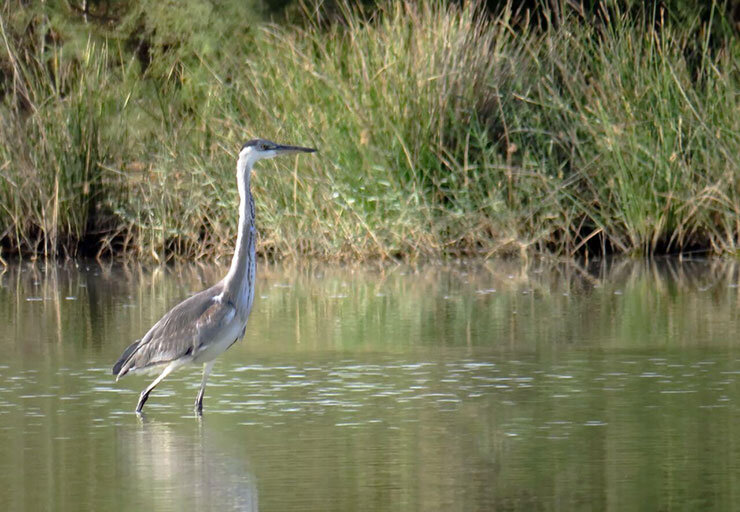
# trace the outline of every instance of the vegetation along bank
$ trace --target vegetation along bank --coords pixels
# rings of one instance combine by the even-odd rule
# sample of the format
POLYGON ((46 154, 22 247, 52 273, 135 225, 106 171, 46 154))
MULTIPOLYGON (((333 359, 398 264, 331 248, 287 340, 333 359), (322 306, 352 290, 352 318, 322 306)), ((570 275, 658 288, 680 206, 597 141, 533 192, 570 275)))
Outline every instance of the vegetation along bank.
POLYGON ((565 255, 613 253, 644 254, 696 251, 735 255, 740 231, 740 46, 735 9, 724 2, 591 2, 471 2, 413 1, 346 4, 328 2, 322 9, 305 2, 280 8, 255 2, 251 11, 240 1, 116 2, 30 2, 11 0, 0 6, 0 253, 4 257, 96 255, 148 259, 227 259, 236 230, 235 156, 244 139, 259 137, 320 148, 318 158, 260 163, 252 184, 257 206, 261 255, 278 259, 417 259, 543 252, 565 255))

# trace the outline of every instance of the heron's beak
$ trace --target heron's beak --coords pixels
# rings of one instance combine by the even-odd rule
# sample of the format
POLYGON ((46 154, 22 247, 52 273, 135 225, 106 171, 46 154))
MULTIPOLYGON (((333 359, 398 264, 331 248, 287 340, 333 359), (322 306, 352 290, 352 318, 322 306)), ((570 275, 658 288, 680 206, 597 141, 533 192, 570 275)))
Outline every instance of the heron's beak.
POLYGON ((276 145, 273 149, 278 155, 300 153, 312 153, 317 151, 316 149, 312 148, 296 146, 284 145, 276 145))

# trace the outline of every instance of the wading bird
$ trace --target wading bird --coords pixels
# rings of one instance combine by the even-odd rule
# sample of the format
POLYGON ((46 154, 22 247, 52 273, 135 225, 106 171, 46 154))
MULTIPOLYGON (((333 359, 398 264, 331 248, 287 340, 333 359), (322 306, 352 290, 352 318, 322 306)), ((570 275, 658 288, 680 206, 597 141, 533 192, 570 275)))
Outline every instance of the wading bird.
POLYGON ((154 370, 162 373, 141 393, 135 412, 140 413, 152 390, 174 370, 186 364, 204 364, 201 384, 195 403, 196 412, 201 415, 206 382, 216 358, 244 335, 254 296, 256 267, 255 260, 255 209, 250 187, 251 169, 258 160, 286 154, 317 151, 312 148, 282 145, 264 139, 255 139, 244 144, 239 154, 236 170, 237 184, 240 197, 238 231, 235 250, 229 271, 223 279, 213 286, 186 299, 167 312, 144 336, 127 347, 112 369, 117 380, 130 372, 154 370))

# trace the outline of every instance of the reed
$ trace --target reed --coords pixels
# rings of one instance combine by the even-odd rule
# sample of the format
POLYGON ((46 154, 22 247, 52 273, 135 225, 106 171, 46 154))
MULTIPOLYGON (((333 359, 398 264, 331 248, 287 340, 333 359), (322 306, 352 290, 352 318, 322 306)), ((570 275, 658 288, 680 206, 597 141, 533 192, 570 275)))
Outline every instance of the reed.
POLYGON ((508 9, 493 18, 472 1, 462 8, 433 1, 392 2, 369 18, 346 6, 330 24, 316 16, 300 27, 265 24, 240 32, 199 20, 204 35, 193 44, 169 41, 150 51, 151 63, 142 64, 134 49, 110 34, 102 37, 72 26, 57 40, 28 40, 7 8, 3 13, 2 100, 0 107, 0 236, 5 253, 55 256, 81 253, 155 259, 225 259, 230 253, 235 225, 234 158, 242 140, 256 136, 320 147, 318 158, 262 164, 252 182, 258 210, 261 255, 273 258, 370 259, 420 259, 539 252, 567 255, 603 253, 649 254, 700 250, 716 254, 735 254, 739 230, 738 187, 740 143, 740 42, 730 36, 710 45, 711 29, 663 22, 659 12, 611 12, 598 24, 586 23, 576 11, 560 10, 557 22, 539 27, 518 23, 508 9))

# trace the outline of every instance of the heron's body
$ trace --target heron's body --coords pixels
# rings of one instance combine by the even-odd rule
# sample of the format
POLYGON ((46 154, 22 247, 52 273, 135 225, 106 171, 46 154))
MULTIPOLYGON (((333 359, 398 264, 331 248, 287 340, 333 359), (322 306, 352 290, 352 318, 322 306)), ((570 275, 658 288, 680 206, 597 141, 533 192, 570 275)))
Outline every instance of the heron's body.
POLYGON ((128 347, 113 367, 113 374, 119 378, 130 372, 160 370, 160 375, 141 394, 136 411, 140 412, 152 389, 171 372, 186 364, 204 364, 202 384, 195 404, 197 410, 201 412, 205 384, 215 359, 244 335, 253 302, 256 271, 255 250, 254 202, 250 190, 250 175, 253 164, 261 158, 269 158, 282 153, 310 152, 314 149, 279 145, 272 142, 258 139, 245 144, 240 153, 237 165, 237 182, 240 196, 238 233, 235 251, 229 271, 223 279, 213 286, 190 297, 174 307, 167 313, 141 338, 128 347))

